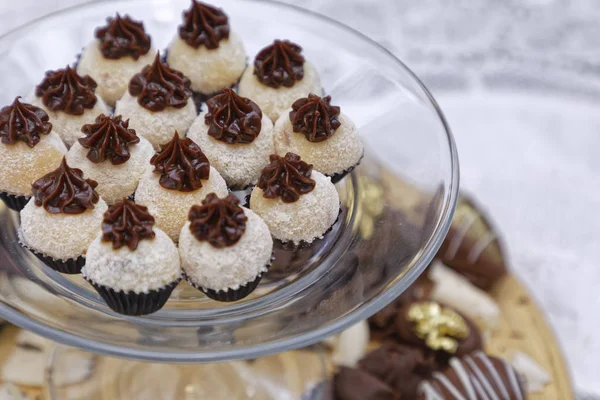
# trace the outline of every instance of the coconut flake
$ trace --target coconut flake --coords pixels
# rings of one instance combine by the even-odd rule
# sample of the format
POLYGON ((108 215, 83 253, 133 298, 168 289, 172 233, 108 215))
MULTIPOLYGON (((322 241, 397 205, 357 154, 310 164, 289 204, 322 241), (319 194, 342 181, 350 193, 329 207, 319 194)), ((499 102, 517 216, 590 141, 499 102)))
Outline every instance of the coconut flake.
POLYGON ((430 296, 435 300, 450 306, 472 319, 483 322, 487 328, 494 330, 498 327, 501 312, 499 307, 492 297, 482 290, 473 285, 467 278, 436 260, 428 269, 430 279, 435 283, 430 296))
POLYGON ((363 356, 365 355, 369 341, 369 328, 366 321, 362 321, 339 334, 334 342, 332 358, 334 363, 339 366, 354 367, 363 356))
POLYGON ((511 361, 512 366, 525 378, 527 383, 526 388, 529 393, 537 392, 541 391, 544 387, 552 381, 550 374, 536 361, 528 355, 520 351, 516 351, 512 354, 511 361))

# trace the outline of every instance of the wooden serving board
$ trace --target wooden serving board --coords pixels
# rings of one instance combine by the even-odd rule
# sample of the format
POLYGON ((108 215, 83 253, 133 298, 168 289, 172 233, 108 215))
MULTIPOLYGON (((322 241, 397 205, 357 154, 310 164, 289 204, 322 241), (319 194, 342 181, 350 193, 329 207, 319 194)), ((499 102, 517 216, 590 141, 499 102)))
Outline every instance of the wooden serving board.
MULTIPOLYGON (((486 349, 490 354, 509 359, 514 351, 520 351, 532 357, 552 375, 552 381, 541 392, 529 394, 529 400, 573 400, 574 398, 568 371, 559 347, 542 313, 524 287, 515 277, 507 276, 497 284, 492 294, 502 310, 502 316, 499 327, 487 341, 486 349)), ((285 382, 287 396, 300 398, 307 387, 318 382, 322 377, 322 366, 318 353, 314 347, 310 350, 289 352, 259 360, 263 367, 259 368, 264 372, 276 370, 275 375, 281 375, 284 370, 284 376, 278 379, 285 382)), ((0 332, 0 364, 4 362, 13 349, 17 328, 11 326, 0 332)), ((40 388, 24 388, 32 398, 45 399, 40 388)), ((111 370, 114 364, 128 362, 104 357, 99 366, 104 365, 111 370)), ((103 389, 99 388, 97 398, 104 400, 110 391, 110 385, 103 389)), ((336 369, 331 362, 329 352, 325 351, 327 368, 330 374, 336 369)), ((270 400, 270 396, 263 397, 270 400)))
POLYGON ((573 400, 574 396, 568 369, 559 346, 550 327, 547 323, 543 314, 524 286, 514 276, 508 276, 497 283, 491 294, 499 305, 502 311, 502 316, 499 328, 487 342, 486 350, 492 355, 509 359, 512 353, 516 350, 529 355, 548 371, 552 377, 552 382, 545 387, 543 391, 529 395, 529 400, 573 400))

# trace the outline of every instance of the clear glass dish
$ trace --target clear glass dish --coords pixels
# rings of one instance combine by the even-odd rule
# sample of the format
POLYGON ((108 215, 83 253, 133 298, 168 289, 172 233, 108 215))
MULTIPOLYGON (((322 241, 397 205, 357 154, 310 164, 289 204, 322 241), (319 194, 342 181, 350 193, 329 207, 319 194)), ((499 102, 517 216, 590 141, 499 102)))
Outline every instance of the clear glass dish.
MULTIPOLYGON (((458 160, 452 135, 437 104, 416 76, 391 53, 357 32, 330 19, 294 7, 269 1, 223 0, 217 3, 229 14, 232 28, 243 37, 250 57, 275 38, 285 38, 301 43, 307 56, 319 69, 325 90, 357 124, 366 147, 365 156, 359 168, 337 185, 342 203, 342 213, 334 229, 315 245, 302 251, 277 250, 277 261, 252 297, 228 306, 208 300, 199 292, 182 283, 163 310, 146 317, 123 317, 112 312, 82 278, 61 275, 47 268, 17 243, 18 214, 0 205, 0 316, 18 325, 66 344, 101 353, 143 360, 178 362, 208 362, 252 358, 309 345, 377 312, 407 288, 431 261, 449 228, 458 192, 458 160)), ((92 38, 94 29, 116 11, 143 20, 157 48, 165 48, 175 33, 183 10, 189 6, 189 0, 106 1, 80 6, 39 19, 0 38, 0 105, 8 104, 17 95, 27 95, 48 69, 58 68, 75 61, 77 55, 92 38)))

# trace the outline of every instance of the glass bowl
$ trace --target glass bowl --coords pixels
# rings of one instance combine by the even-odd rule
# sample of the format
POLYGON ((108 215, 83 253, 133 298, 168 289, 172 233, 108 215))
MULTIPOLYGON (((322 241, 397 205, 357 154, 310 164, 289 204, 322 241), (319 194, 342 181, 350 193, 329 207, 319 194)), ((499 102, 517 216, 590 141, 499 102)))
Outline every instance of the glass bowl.
MULTIPOLYGON (((67 344, 104 354, 145 360, 183 362, 208 362, 252 358, 309 345, 377 312, 406 289, 427 266, 448 231, 458 192, 458 162, 453 138, 441 112, 426 88, 405 65, 376 43, 331 19, 291 6, 269 1, 225 0, 214 2, 229 14, 232 28, 244 38, 249 57, 276 38, 290 39, 302 45, 307 58, 317 65, 325 90, 357 124, 366 148, 363 163, 337 185, 343 210, 332 231, 307 249, 278 248, 275 263, 257 290, 245 300, 227 305, 208 300, 199 292, 182 283, 162 310, 147 317, 123 317, 111 311, 88 284, 78 277, 61 275, 43 265, 17 242, 19 215, 0 205, 0 252, 2 272, 0 283, 0 316, 22 327, 67 344)), ((97 1, 39 19, 0 38, 0 105, 9 104, 16 95, 28 95, 46 71, 74 63, 83 46, 92 40, 94 29, 117 12, 143 20, 157 48, 166 48, 180 22, 181 12, 189 6, 189 0, 97 1)))

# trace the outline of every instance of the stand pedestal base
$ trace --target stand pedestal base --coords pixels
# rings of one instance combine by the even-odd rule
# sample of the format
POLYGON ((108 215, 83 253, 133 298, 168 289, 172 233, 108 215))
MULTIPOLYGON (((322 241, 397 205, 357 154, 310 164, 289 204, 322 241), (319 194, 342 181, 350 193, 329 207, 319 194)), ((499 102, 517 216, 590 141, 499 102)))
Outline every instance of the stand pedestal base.
POLYGON ((319 348, 283 353, 254 360, 223 363, 189 365, 148 363, 94 355, 94 361, 90 370, 85 379, 75 384, 60 384, 62 378, 69 368, 76 368, 72 362, 67 362, 67 354, 72 361, 73 353, 80 351, 58 345, 56 350, 49 361, 47 372, 46 399, 51 400, 124 400, 142 399, 149 400, 235 400, 239 399, 274 400, 297 400, 313 386, 325 377, 325 366, 323 356, 319 348))

